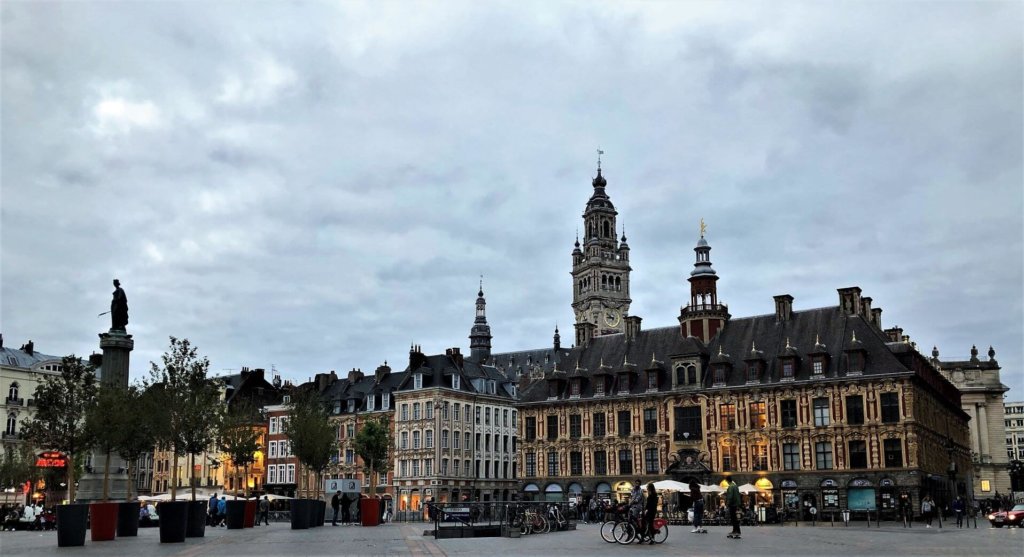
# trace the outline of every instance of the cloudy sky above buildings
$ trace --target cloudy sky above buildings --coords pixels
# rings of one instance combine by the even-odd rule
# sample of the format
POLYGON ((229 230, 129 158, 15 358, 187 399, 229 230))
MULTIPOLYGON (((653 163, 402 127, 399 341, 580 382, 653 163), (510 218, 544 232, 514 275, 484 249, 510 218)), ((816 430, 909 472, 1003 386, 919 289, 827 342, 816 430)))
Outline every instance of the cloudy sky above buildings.
POLYGON ((1018 2, 525 3, 101 2, 50 3, 5 1, 2 12, 2 328, 7 347, 34 340, 37 350, 51 355, 92 353, 107 326, 112 277, 120 278, 129 297, 133 377, 141 377, 166 348, 168 335, 190 338, 210 360, 213 373, 263 366, 298 382, 322 371, 371 370, 385 360, 401 369, 411 342, 432 353, 467 345, 479 275, 483 277, 495 352, 548 346, 556 323, 572 342, 570 254, 601 147, 608 190, 632 246, 632 314, 644 317, 644 327, 672 326, 686 299, 699 220, 705 218, 721 297, 735 317, 770 313, 775 294, 792 294, 798 310, 837 304, 836 288, 857 285, 883 309, 883 326, 900 325, 927 355, 936 344, 944 359, 968 359, 971 346, 994 346, 1013 399, 1023 399, 1022 7, 1018 2))

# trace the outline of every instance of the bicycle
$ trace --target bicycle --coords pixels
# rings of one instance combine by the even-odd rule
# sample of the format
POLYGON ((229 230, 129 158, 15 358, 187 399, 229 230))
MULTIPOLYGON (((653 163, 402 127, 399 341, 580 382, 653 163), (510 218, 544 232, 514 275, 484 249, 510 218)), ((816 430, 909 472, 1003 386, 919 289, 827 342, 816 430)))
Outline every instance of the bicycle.
POLYGON ((624 520, 625 513, 627 513, 626 506, 621 504, 610 510, 613 514, 613 518, 603 521, 600 530, 601 538, 608 543, 616 543, 616 526, 624 520))
POLYGON ((547 519, 549 523, 550 527, 552 527, 556 530, 562 530, 567 526, 568 520, 561 511, 559 507, 555 505, 553 505, 548 508, 548 514, 547 519))
MULTIPOLYGON (((644 533, 646 528, 638 516, 629 520, 618 523, 619 525, 615 532, 617 542, 621 544, 626 545, 636 542, 643 542, 645 538, 644 533)), ((668 534, 668 521, 663 518, 654 518, 653 531, 652 539, 657 544, 662 544, 667 540, 668 534)))

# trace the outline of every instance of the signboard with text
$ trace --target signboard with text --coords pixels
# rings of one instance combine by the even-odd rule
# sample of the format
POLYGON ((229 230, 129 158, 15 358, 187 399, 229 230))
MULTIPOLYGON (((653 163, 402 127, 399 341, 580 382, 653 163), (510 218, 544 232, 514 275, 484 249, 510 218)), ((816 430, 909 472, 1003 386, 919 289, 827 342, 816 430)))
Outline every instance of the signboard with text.
POLYGON ((67 464, 67 458, 61 453, 57 451, 45 451, 37 455, 37 459, 35 463, 35 467, 46 468, 66 468, 67 464))
POLYGON ((353 479, 344 478, 340 479, 332 479, 324 480, 324 493, 327 495, 332 495, 337 492, 354 494, 361 492, 361 481, 358 479, 353 479))

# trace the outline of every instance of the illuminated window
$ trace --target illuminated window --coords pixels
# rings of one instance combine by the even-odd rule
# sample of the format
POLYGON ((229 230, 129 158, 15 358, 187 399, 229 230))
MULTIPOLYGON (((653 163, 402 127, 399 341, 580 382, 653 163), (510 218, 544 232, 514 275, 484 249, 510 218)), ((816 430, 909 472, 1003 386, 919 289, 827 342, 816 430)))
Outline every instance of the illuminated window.
POLYGON ((984 492, 990 492, 991 490, 991 485, 990 480, 981 480, 981 490, 984 492))

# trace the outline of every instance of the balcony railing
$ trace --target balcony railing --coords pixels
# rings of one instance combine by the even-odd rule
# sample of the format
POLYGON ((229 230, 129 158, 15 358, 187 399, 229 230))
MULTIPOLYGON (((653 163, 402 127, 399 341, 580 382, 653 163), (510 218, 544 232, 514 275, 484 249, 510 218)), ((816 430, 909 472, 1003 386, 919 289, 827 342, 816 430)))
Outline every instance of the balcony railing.
POLYGON ((24 406, 25 404, 24 398, 18 398, 6 397, 6 404, 9 406, 24 406))
POLYGON ((18 433, 10 433, 4 432, 0 438, 5 441, 11 441, 16 440, 20 437, 18 433))

